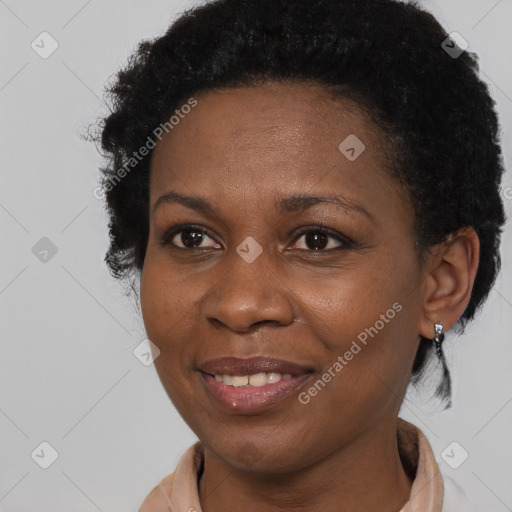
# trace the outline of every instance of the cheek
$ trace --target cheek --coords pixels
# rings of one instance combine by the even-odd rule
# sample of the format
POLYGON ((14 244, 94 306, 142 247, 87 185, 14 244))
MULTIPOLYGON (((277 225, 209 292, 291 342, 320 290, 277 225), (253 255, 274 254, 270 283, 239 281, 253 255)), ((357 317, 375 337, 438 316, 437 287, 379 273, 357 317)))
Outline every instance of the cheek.
POLYGON ((160 340, 162 334, 169 320, 165 314, 169 311, 175 311, 172 307, 172 298, 169 292, 169 286, 164 279, 159 278, 159 273, 156 266, 152 262, 151 258, 147 256, 142 272, 140 284, 140 298, 142 315, 147 335, 150 340, 160 340))
POLYGON ((140 281, 140 301, 143 320, 147 336, 152 343, 157 346, 160 352, 154 363, 163 385, 174 403, 174 397, 171 397, 172 389, 178 385, 172 383, 184 380, 182 358, 186 345, 182 340, 187 338, 179 334, 183 329, 184 317, 189 309, 184 307, 184 299, 183 294, 178 293, 177 288, 164 267, 157 265, 155 260, 150 255, 145 262, 140 281))
POLYGON ((296 297, 301 306, 301 314, 319 330, 323 339, 327 342, 329 349, 341 346, 349 339, 356 339, 360 333, 364 333, 366 328, 370 328, 378 321, 378 331, 383 330, 396 317, 398 306, 392 307, 397 301, 403 306, 404 295, 400 281, 389 275, 389 271, 376 270, 373 266, 367 265, 363 268, 358 266, 335 273, 328 277, 313 283, 302 280, 303 286, 296 291, 296 297), (380 316, 387 313, 383 321, 380 316))
POLYGON ((191 320, 188 316, 196 314, 193 308, 187 302, 187 295, 181 291, 182 287, 175 280, 175 275, 170 272, 167 265, 158 265, 158 259, 149 254, 146 258, 140 281, 140 298, 142 314, 147 336, 161 351, 153 363, 163 387, 171 401, 182 416, 187 422, 194 413, 194 398, 193 385, 187 363, 190 359, 188 353, 192 344, 188 343, 191 334, 184 331, 185 327, 191 320))
POLYGON ((182 325, 184 320, 183 315, 191 315, 191 308, 189 304, 194 288, 186 282, 179 282, 179 276, 184 274, 174 270, 164 258, 155 251, 148 247, 140 282, 140 298, 143 320, 149 338, 153 337, 161 342, 175 338, 175 332, 182 325))
POLYGON ((304 323, 315 327, 315 335, 321 343, 325 362, 324 372, 330 370, 329 374, 344 375, 341 379, 332 378, 332 389, 336 396, 341 392, 348 398, 346 392, 356 401, 364 399, 364 395, 396 392, 400 393, 407 384, 412 363, 417 347, 417 327, 421 310, 419 296, 419 288, 414 289, 413 283, 421 278, 418 269, 411 257, 408 261, 392 258, 386 259, 379 255, 372 264, 345 272, 333 279, 325 280, 322 286, 304 288, 297 294, 308 299, 303 302, 302 314, 304 323))

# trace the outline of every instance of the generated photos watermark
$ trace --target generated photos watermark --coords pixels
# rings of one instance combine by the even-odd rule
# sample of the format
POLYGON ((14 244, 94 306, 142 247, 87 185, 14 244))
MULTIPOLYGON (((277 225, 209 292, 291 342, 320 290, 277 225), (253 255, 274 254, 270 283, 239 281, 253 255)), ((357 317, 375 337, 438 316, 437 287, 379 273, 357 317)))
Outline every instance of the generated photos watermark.
POLYGON ((355 356, 361 352, 368 343, 370 337, 372 339, 404 308, 400 303, 396 302, 385 313, 381 314, 378 320, 371 326, 366 328, 358 334, 357 340, 353 340, 349 348, 343 354, 338 356, 336 360, 309 388, 298 395, 298 399, 301 404, 306 405, 333 379, 344 369, 355 356))
POLYGON ((101 186, 96 187, 93 191, 94 197, 99 200, 104 199, 106 192, 110 192, 141 160, 149 154, 151 150, 155 148, 157 143, 155 139, 161 140, 164 134, 170 132, 198 103, 192 96, 180 108, 175 110, 175 114, 171 116, 169 120, 159 125, 152 133, 153 137, 151 135, 147 137, 146 141, 136 152, 135 150, 124 166, 116 170, 114 174, 110 176, 106 182, 101 186))

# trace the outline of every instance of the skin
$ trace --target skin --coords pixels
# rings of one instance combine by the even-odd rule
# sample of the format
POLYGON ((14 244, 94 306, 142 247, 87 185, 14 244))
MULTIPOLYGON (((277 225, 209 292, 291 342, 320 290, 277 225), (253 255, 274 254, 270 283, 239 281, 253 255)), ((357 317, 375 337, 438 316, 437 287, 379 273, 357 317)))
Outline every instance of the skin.
MULTIPOLYGON (((396 512, 408 501, 412 483, 403 470, 396 444, 397 418, 421 335, 432 338, 434 322, 441 321, 447 331, 461 315, 468 303, 478 263, 478 239, 471 227, 462 230, 418 259, 412 227, 413 215, 408 195, 387 171, 385 135, 358 106, 346 99, 332 99, 320 85, 269 82, 263 85, 220 90, 196 96, 198 104, 154 149, 150 183, 150 233, 141 280, 141 308, 148 337, 162 351, 154 363, 164 388, 180 414, 205 446, 204 472, 198 486, 203 512, 238 511, 335 510, 396 512), (244 414, 223 412, 208 396, 198 367, 207 360, 229 356, 270 356, 313 367, 315 372, 297 393, 259 413, 244 414), (298 393, 308 389, 351 345, 358 335, 377 321, 396 302, 403 307, 306 406, 298 400, 298 393), (161 245, 160 240, 171 227, 184 223, 198 224, 210 232, 199 243, 201 250, 161 245), (293 194, 343 196, 354 209, 324 202, 284 214, 277 212, 274 202, 293 194), (204 199, 213 205, 214 213, 201 212, 175 202, 156 201, 170 191, 204 199), (296 232, 303 227, 315 233, 319 222, 334 231, 326 247, 314 251, 315 242, 296 232), (350 162, 337 147, 351 133, 365 143, 365 152, 350 162), (251 235, 264 250, 252 264, 241 258, 235 248, 251 235), (336 239, 337 233, 354 241, 352 245, 336 239)), ((171 241, 184 247, 180 232, 171 241)))

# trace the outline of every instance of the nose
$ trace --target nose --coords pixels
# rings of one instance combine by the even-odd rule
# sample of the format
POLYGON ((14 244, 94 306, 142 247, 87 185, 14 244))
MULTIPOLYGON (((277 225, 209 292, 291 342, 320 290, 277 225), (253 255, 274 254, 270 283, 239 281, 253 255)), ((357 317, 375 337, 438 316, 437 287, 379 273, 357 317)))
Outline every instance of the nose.
POLYGON ((264 252, 254 262, 248 263, 235 252, 225 261, 227 269, 222 271, 222 275, 217 279, 208 292, 203 304, 203 312, 208 321, 216 326, 222 326, 236 332, 243 333, 250 332, 260 325, 267 324, 279 326, 291 325, 294 320, 294 313, 291 300, 291 291, 284 281, 284 277, 279 276, 277 266, 264 252))

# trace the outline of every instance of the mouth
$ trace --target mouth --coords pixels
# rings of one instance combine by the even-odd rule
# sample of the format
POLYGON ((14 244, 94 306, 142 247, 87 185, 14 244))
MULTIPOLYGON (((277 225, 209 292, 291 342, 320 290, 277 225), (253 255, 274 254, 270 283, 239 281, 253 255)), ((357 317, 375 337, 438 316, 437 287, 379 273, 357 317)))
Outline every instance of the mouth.
POLYGON ((255 413, 268 408, 294 394, 313 374, 312 368, 287 361, 272 358, 258 357, 243 359, 230 357, 208 361, 199 367, 207 393, 215 405, 228 412, 255 413))

